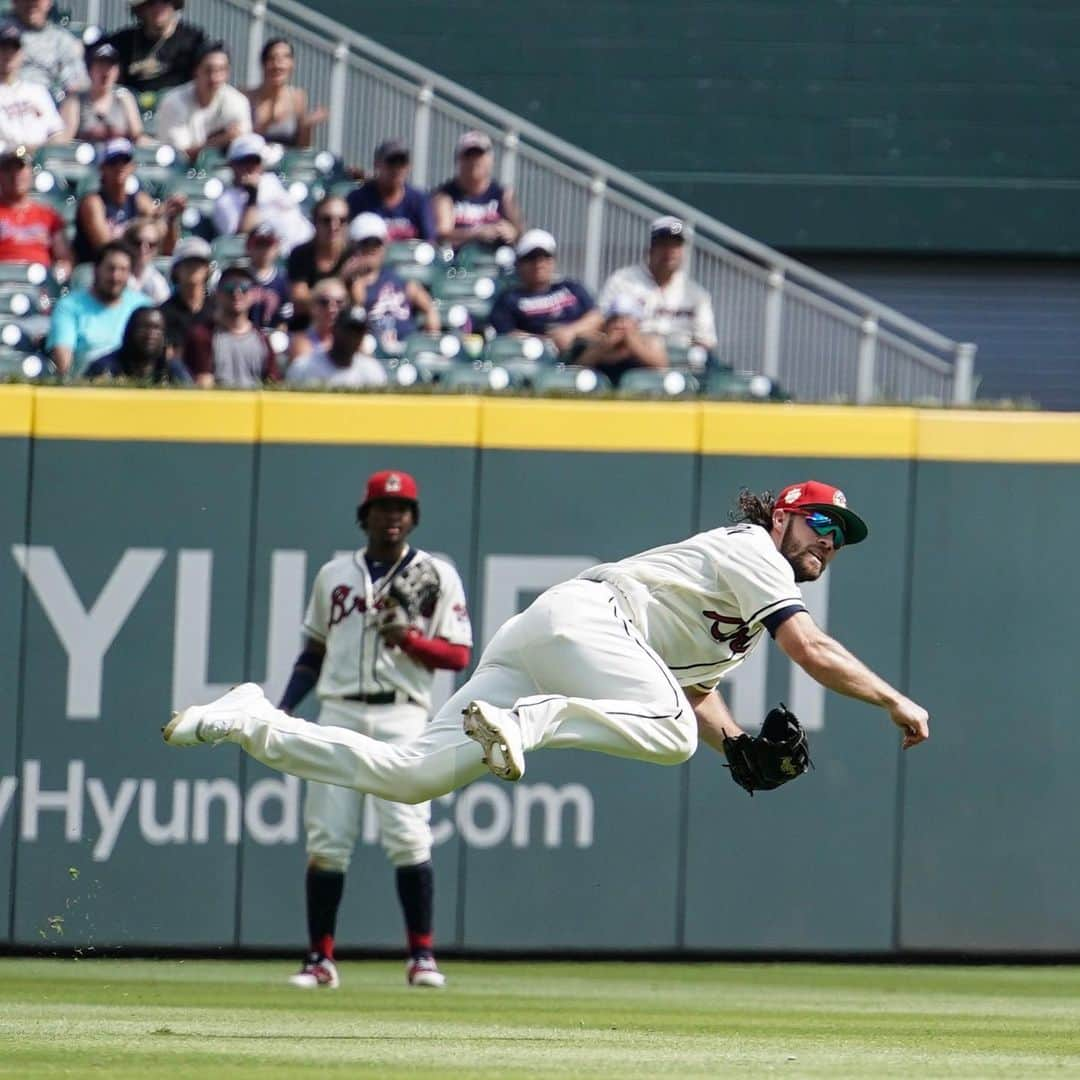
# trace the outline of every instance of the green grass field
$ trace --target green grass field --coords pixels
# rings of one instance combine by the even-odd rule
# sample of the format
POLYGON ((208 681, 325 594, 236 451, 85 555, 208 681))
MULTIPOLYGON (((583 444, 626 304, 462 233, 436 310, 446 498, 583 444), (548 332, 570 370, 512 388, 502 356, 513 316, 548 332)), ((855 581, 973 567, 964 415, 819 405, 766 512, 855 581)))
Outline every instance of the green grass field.
POLYGON ((221 1077, 292 1077, 305 1072, 388 1077, 442 1076, 621 1077, 763 1075, 839 1077, 1080 1075, 1080 969, 710 964, 595 964, 447 963, 452 986, 444 992, 407 990, 399 963, 345 962, 340 991, 294 991, 283 983, 292 966, 288 962, 230 961, 46 960, 0 959, 0 1076, 221 1077))

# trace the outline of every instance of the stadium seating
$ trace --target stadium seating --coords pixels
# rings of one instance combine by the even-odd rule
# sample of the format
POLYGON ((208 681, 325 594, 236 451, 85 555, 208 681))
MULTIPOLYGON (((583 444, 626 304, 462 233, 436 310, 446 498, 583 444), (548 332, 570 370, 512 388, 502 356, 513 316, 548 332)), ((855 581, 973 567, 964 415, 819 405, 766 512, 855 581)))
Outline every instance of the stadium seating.
POLYGON ((561 364, 550 368, 544 368, 537 372, 532 386, 537 392, 564 395, 591 395, 609 393, 612 387, 609 379, 601 373, 589 368, 561 364))
POLYGON ((475 330, 485 325, 489 317, 496 288, 494 279, 488 275, 479 275, 458 271, 436 278, 432 285, 432 292, 443 323, 460 328, 467 320, 475 330), (460 319, 463 310, 466 319, 460 319))
POLYGON ((764 400, 785 401, 791 399, 775 382, 765 375, 737 371, 727 368, 719 368, 708 375, 705 385, 705 394, 712 398, 743 400, 764 400))
POLYGON ((404 280, 416 280, 430 290, 435 279, 445 273, 445 264, 438 249, 427 241, 415 240, 395 241, 387 246, 386 265, 391 268, 404 280))
POLYGON ((503 366, 484 363, 456 363, 443 374, 439 380, 439 389, 462 391, 468 390, 482 392, 503 392, 523 387, 523 381, 503 366))
POLYGON ((685 397, 697 394, 699 387, 697 379, 689 372, 676 369, 663 370, 640 368, 625 372, 620 380, 617 392, 621 396, 685 397))

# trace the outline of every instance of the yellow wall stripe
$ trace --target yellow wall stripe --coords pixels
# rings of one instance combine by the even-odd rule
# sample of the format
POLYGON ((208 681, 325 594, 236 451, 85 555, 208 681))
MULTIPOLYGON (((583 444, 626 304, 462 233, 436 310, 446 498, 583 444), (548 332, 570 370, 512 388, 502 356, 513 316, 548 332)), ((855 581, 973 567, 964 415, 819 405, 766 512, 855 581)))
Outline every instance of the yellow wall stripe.
POLYGON ((919 413, 917 456, 921 460, 1007 462, 1024 463, 1080 463, 1080 414, 1044 413, 939 413, 923 411, 919 413))
POLYGON ((425 445, 594 452, 697 453, 720 455, 1037 463, 1080 463, 1080 414, 922 410, 907 408, 743 404, 739 403, 602 401, 425 395, 95 389, 0 385, 0 435, 61 439, 249 443, 425 445))
POLYGON ((484 399, 481 414, 481 444, 484 448, 583 451, 653 452, 696 453, 700 446, 701 408, 697 403, 604 401, 596 402, 573 400, 484 399))
POLYGON ((24 385, 8 385, 0 388, 0 436, 9 437, 26 437, 32 434, 35 396, 33 387, 24 385))
POLYGON ((479 438, 480 398, 453 396, 266 392, 262 396, 262 441, 272 443, 331 443, 344 444, 476 446, 479 438))
POLYGON ((796 457, 908 459, 913 455, 916 443, 917 411, 904 408, 863 408, 828 406, 796 406, 788 404, 704 404, 702 451, 708 454, 796 457))
POLYGON ((134 441, 253 443, 258 439, 259 394, 243 392, 179 390, 172 389, 150 390, 56 388, 36 388, 34 435, 39 438, 134 441))

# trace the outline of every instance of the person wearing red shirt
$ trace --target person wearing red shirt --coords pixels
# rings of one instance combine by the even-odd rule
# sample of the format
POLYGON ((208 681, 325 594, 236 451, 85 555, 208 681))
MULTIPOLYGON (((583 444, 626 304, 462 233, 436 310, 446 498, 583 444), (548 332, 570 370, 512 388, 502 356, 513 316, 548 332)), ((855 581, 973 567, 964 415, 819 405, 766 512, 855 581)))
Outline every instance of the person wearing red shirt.
POLYGON ((0 263, 38 263, 52 270, 57 280, 65 280, 71 270, 71 253, 64 231, 64 221, 54 209, 38 202, 30 197, 32 173, 30 155, 25 147, 0 145, 0 263))

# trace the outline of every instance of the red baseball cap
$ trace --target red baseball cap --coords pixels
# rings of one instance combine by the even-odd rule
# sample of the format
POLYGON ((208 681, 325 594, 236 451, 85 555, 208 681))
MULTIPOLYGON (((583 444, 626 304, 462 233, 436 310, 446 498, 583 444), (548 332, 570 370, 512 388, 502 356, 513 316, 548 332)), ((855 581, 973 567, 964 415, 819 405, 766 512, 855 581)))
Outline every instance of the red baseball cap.
POLYGON ((774 509, 789 510, 800 509, 821 511, 837 518, 842 522, 845 544, 858 544, 868 536, 868 527, 860 517, 847 507, 847 499, 842 490, 822 482, 810 480, 786 486, 776 498, 774 509))
POLYGON ((377 500, 395 498, 418 502, 418 489, 416 481, 409 473, 393 470, 387 470, 374 473, 368 478, 365 494, 364 505, 377 500))

